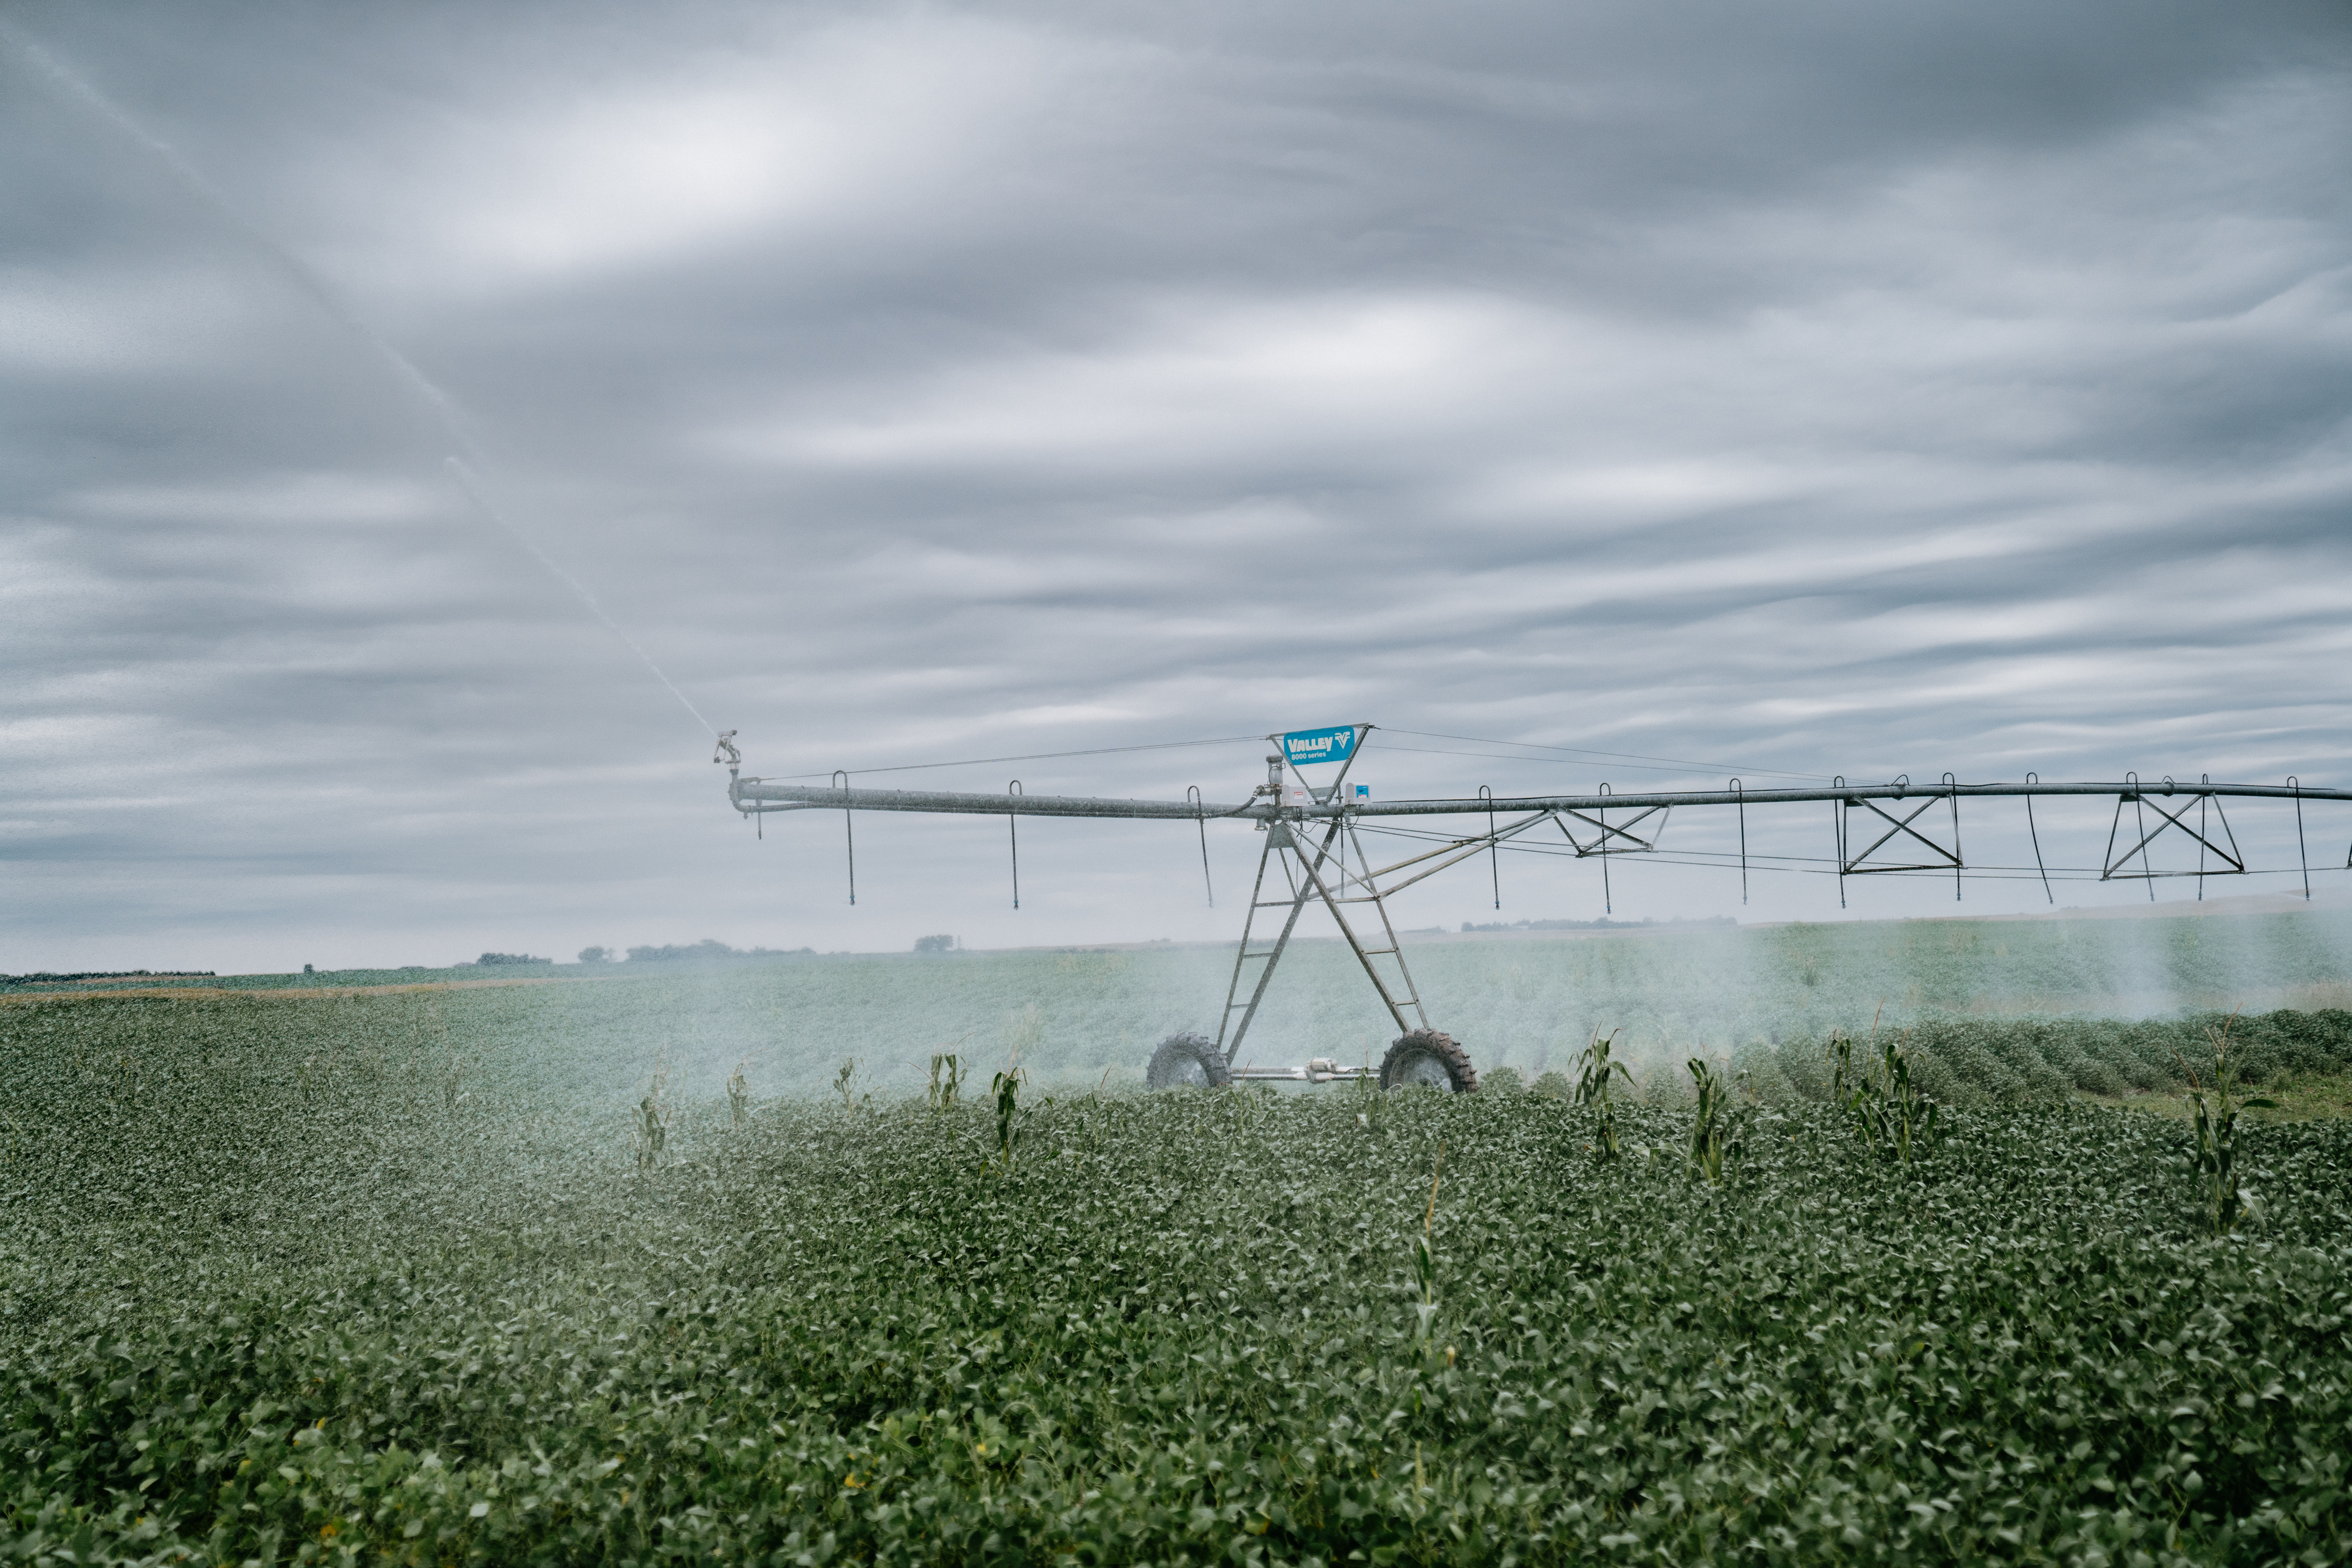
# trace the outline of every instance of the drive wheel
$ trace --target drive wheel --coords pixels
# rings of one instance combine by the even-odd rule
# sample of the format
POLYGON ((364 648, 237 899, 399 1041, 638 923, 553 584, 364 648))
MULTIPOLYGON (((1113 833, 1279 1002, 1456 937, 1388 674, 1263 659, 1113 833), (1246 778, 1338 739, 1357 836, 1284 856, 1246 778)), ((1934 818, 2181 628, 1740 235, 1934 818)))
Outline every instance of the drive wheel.
POLYGON ((1225 1059, 1213 1042, 1197 1034, 1179 1033, 1167 1037, 1154 1051, 1147 1070, 1147 1085, 1151 1089, 1187 1088, 1223 1088, 1230 1083, 1230 1073, 1225 1059))
POLYGON ((1407 1033, 1393 1043, 1384 1058, 1378 1079, 1382 1090, 1425 1087, 1446 1092, 1470 1093, 1477 1090, 1477 1074, 1463 1047, 1447 1034, 1427 1029, 1407 1033))

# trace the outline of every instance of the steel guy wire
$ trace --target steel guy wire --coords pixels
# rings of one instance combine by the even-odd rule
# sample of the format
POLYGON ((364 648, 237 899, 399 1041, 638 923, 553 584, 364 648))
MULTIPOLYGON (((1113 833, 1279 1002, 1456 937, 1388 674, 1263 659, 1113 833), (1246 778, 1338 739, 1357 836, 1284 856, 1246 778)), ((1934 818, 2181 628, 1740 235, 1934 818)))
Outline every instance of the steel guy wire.
MULTIPOLYGON (((1573 755, 1668 764, 1727 773, 1736 764, 1695 762, 1639 753, 1621 753, 1604 751, 1438 732, 1420 731, 1384 726, 1382 733, 1462 741, 1478 744, 1511 746, 1573 755)), ((1822 775, 1761 768, 1747 768, 1742 771, 1774 776, 1822 782, 1822 775)), ((1414 748, 1389 747, 1392 750, 1419 750, 1414 748)))
MULTIPOLYGON (((2042 878, 2073 881, 2105 881, 2098 867, 2050 867, 2038 860, 2034 865, 1982 863, 1966 868, 1963 874, 1977 880, 2032 880, 2042 878)), ((1638 852, 1642 860, 1650 864, 1709 868, 1736 868, 1741 862, 1737 851, 1679 850, 1638 852)), ((1759 870, 1822 875, 1839 875, 1831 858, 1769 854, 1751 850, 1746 858, 1759 870)), ((1457 837, 1427 830, 1387 826, 1366 822, 1359 825, 1359 832, 1433 843, 1459 843, 1457 837)), ((1514 839, 1499 844, 1500 851, 1569 859, 1601 858, 1570 847, 1549 847, 1541 844, 1514 839)), ((2249 866, 2245 871, 2227 875, 2252 877, 2294 877, 2299 868, 2249 866)), ((1947 872, 1936 867, 1913 870, 1869 872, 1869 876, 1943 877, 1947 872)))
MULTIPOLYGON (((859 769, 855 771, 871 774, 949 768, 1037 760, 1047 760, 1239 743, 1262 743, 1265 738, 1261 734, 1061 751, 1043 753, 1029 753, 859 769)), ((792 775, 762 775, 763 781, 779 783, 831 776, 821 772, 792 775)))
MULTIPOLYGON (((1385 743, 1381 749, 1382 753, 1394 752, 1478 758, 1551 765, 1566 765, 1550 758, 1529 756, 1518 753, 1464 751, 1455 749, 1417 747, 1385 743)), ((1685 766, 1667 766, 1622 761, 1616 766, 1633 771, 1660 772, 1677 774, 1698 771, 1696 764, 1685 766)), ((1786 774, 1781 776, 1804 779, 1814 775, 1786 774)))

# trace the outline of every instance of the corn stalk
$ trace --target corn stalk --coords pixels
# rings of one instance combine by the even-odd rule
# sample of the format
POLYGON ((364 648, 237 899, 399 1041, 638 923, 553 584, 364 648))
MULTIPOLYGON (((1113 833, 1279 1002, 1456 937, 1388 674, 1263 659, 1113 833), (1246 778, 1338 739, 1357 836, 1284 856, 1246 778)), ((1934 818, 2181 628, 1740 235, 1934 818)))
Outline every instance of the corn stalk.
POLYGON ((1686 1065, 1695 1083, 1697 1099, 1692 1131, 1689 1158, 1693 1167, 1712 1184, 1721 1184, 1726 1156, 1738 1154, 1743 1149, 1747 1110, 1732 1109, 1732 1085, 1720 1070, 1702 1058, 1691 1058, 1686 1065))
POLYGON ((2276 1101, 2263 1098, 2241 1100, 2236 1097, 2235 1071, 2229 1060, 2229 1031, 2235 1016, 2219 1029, 2207 1030, 2212 1080, 2210 1089, 2195 1068, 2175 1052, 2189 1087, 2185 1092, 2194 1113, 2195 1148, 2192 1162, 2208 1224, 2214 1236, 2229 1235, 2244 1220, 2261 1221, 2264 1211, 2259 1194, 2241 1184, 2236 1159, 2239 1114, 2245 1109, 2275 1107, 2276 1101))
POLYGON ((1856 1065, 1853 1040, 1842 1032, 1832 1037, 1828 1052, 1832 1064, 1832 1100, 1849 1121, 1860 1141, 1874 1152, 1888 1152, 1908 1164, 1915 1147, 1931 1143, 1937 1135, 1941 1107, 1912 1081, 1908 1060, 1898 1041, 1887 1042, 1875 1063, 1866 1056, 1856 1065))
POLYGON ((1015 1068, 1008 1071, 999 1071, 992 1080, 992 1092, 995 1100, 997 1151, 1003 1169, 1008 1174, 1013 1167, 1016 1150, 1023 1138, 1018 1096, 1026 1074, 1024 1069, 1015 1068))
POLYGON ((638 1171, 648 1173, 657 1166, 665 1147, 672 1113, 663 1100, 667 1074, 667 1066, 658 1059, 647 1090, 632 1114, 633 1144, 638 1171))
POLYGON ((1613 1114, 1612 1084, 1621 1079, 1630 1089, 1633 1080, 1623 1063, 1611 1058, 1616 1030, 1604 1038, 1596 1031, 1591 1041, 1575 1061, 1577 1079, 1573 1103, 1578 1106, 1593 1106, 1597 1109, 1599 1127, 1594 1149, 1598 1159, 1604 1162, 1615 1159, 1621 1153, 1613 1114))
POLYGON ((927 1093, 927 1102, 931 1110, 940 1110, 952 1108, 958 1100, 964 1075, 964 1063, 960 1055, 951 1051, 932 1054, 929 1059, 929 1079, 927 1093))
POLYGON ((1425 1346, 1431 1337, 1438 1310, 1437 1271, 1433 1250, 1433 1216, 1442 1169, 1444 1145, 1441 1142, 1433 1163, 1432 1187, 1422 1234, 1412 1243, 1411 1260, 1421 1298, 1415 1308, 1417 1317, 1416 1342, 1425 1346))

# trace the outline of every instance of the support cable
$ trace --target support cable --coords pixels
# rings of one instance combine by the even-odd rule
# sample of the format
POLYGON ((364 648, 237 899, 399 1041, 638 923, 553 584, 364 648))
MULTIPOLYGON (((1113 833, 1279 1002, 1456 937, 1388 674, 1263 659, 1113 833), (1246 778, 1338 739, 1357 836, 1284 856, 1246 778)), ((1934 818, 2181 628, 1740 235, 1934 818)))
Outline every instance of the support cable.
MULTIPOLYGON (((1388 728, 1386 733, 1467 742, 1477 744, 1512 746, 1528 750, 1554 752, 1571 756, 1604 758, 1622 762, 1664 763, 1703 770, 1719 770, 1726 764, 1635 753, 1626 753, 1480 737, 1388 728)), ((1820 781, 1821 775, 1750 767, 1747 770, 1774 776, 1820 781)), ((1391 748, 1401 750, 1421 750, 1417 748, 1391 748)), ((1531 762, 1542 759, 1524 758, 1531 762)))
MULTIPOLYGON (((1041 753, 1032 753, 862 769, 858 771, 872 774, 980 765, 1016 761, 1046 760, 1261 742, 1261 736, 1239 736, 1098 748, 1041 753)), ((769 775, 769 782, 784 783, 822 776, 815 773, 794 775, 769 775)))
MULTIPOLYGON (((2029 831, 2035 855, 2037 871, 2040 872, 2047 901, 2054 908, 2054 895, 2050 887, 2048 875, 2038 840, 2038 833, 2033 816, 2031 794, 2024 797, 2029 822, 2029 831)), ((2025 778, 2030 784, 2039 784, 2038 773, 2030 771, 2025 778)))
MULTIPOLYGON (((2063 866, 2053 871, 2042 862, 2012 865, 1979 862, 1968 868, 1965 874, 1972 880, 2072 881, 2097 882, 2113 879, 2102 877, 2100 868, 2063 866)), ((1825 858, 1768 855, 1750 851, 1751 869, 1834 877, 1839 873, 1834 860, 1825 858)), ((1740 861, 1736 850, 1717 852, 1690 849, 1673 852, 1643 852, 1652 864, 1738 869, 1740 861)), ((1466 841, 1442 834, 1368 823, 1358 824, 1358 832, 1424 844, 1457 846, 1466 841)), ((1572 846, 1553 848, 1518 839, 1507 839, 1500 847, 1509 852, 1579 859, 1595 858, 1592 851, 1579 852, 1572 846)), ((1882 875, 1915 879, 1942 876, 1943 867, 1891 869, 1882 875)), ((2297 876, 2296 868, 2249 866, 2243 874, 2250 876, 2297 876)))

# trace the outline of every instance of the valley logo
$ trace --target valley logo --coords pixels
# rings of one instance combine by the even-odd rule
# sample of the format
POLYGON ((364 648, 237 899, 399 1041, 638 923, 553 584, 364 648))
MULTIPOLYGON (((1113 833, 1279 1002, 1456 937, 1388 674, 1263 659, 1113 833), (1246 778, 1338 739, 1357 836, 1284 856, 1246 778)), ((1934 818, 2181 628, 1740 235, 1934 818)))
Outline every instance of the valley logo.
POLYGON ((1359 727, 1350 725, 1286 732, 1280 739, 1286 760, 1295 767, 1313 763, 1345 762, 1350 757, 1358 738, 1359 727))

